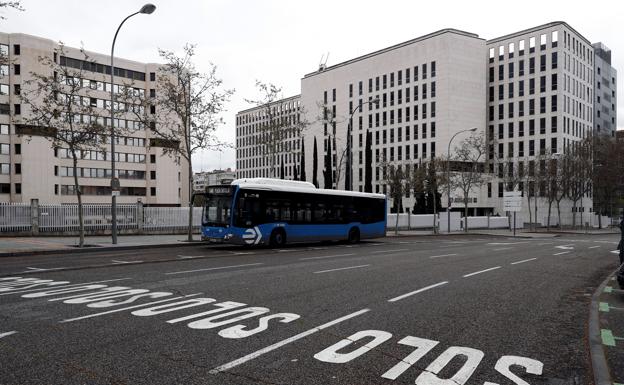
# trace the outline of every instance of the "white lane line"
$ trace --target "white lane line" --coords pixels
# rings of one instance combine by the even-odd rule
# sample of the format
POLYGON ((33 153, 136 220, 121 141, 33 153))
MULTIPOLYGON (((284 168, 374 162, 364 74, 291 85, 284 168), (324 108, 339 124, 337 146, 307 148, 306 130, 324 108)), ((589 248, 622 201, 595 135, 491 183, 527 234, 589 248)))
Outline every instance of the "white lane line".
POLYGON ((487 272, 501 268, 501 266, 498 266, 494 267, 479 271, 471 273, 462 276, 464 277, 464 278, 473 276, 479 274, 487 272))
POLYGON ((255 254, 254 252, 230 252, 234 255, 250 255, 255 254))
POLYGON ((497 251, 510 250, 514 248, 512 247, 504 247, 506 248, 502 248, 492 249, 492 251, 497 251))
POLYGON ((49 268, 42 268, 30 267, 26 267, 27 270, 21 273, 30 272, 41 272, 55 270, 64 269, 67 267, 49 268))
POLYGON ((545 242, 537 244, 541 246, 546 245, 550 245, 554 243, 552 242, 545 242))
POLYGON ((451 254, 447 254, 439 255, 430 256, 429 258, 431 259, 444 257, 453 256, 459 255, 455 253, 451 254))
POLYGON ((141 263, 144 261, 128 261, 114 260, 110 260, 115 264, 132 264, 141 263))
POLYGON ((373 251, 372 254, 381 253, 389 253, 394 252, 407 251, 410 249, 392 249, 390 250, 383 250, 373 251))
POLYGON ((192 256, 178 255, 178 258, 181 259, 193 259, 202 257, 204 256, 192 256))
POLYGON ((314 274, 317 274, 331 272, 343 270, 353 269, 367 267, 371 265, 369 264, 365 264, 367 265, 362 265, 347 267, 334 269, 324 270, 314 272, 314 274))
POLYGON ((118 309, 91 314, 79 317, 72 318, 59 321, 59 323, 66 323, 100 316, 132 309, 161 303, 174 300, 196 296, 203 293, 196 293, 194 294, 188 295, 170 298, 162 300, 150 302, 118 309))
POLYGON ((553 256, 556 256, 566 254, 572 252, 570 251, 563 251, 565 252, 561 252, 553 254, 553 256))
POLYGON ((370 311, 370 309, 363 309, 342 317, 319 326, 281 341, 254 352, 225 364, 218 366, 208 372, 212 374, 216 374, 230 369, 254 359, 264 354, 301 339, 316 333, 320 331, 370 311))
POLYGON ((42 291, 50 290, 51 288, 55 289, 68 288, 76 286, 88 285, 90 284, 110 282, 125 280, 132 279, 130 278, 119 278, 121 279, 116 279, 97 281, 82 283, 66 285, 57 285, 45 287, 41 287, 34 289, 23 290, 17 291, 7 292, 0 294, 2 296, 12 294, 24 293, 42 291))
POLYGON ((599 248, 602 246, 598 245, 596 246, 592 246, 588 248, 590 249, 599 248))
POLYGON ((444 285, 448 283, 448 281, 443 281, 417 290, 404 294, 394 298, 388 300, 388 302, 395 302, 413 295, 429 290, 436 287, 444 285))
POLYGON ((217 267, 192 270, 183 271, 171 272, 165 273, 165 275, 170 275, 188 273, 206 271, 218 270, 225 269, 241 267, 255 266, 259 265, 263 265, 263 263, 251 263, 253 264, 248 264, 236 265, 217 267))
POLYGON ((277 252, 281 253, 285 252, 289 252, 293 250, 287 249, 279 249, 275 251, 277 251, 277 252))
POLYGON ((7 336, 12 335, 17 333, 17 331, 12 331, 8 332, 0 333, 0 338, 6 337, 7 336))
POLYGON ((510 263, 512 264, 510 265, 514 265, 523 263, 535 260, 538 258, 530 258, 528 259, 522 260, 510 263))
POLYGON ((355 253, 348 253, 346 254, 327 255, 326 256, 312 257, 303 258, 299 259, 300 261, 307 260, 313 260, 320 259, 333 258, 337 257, 350 256, 355 255, 355 253))

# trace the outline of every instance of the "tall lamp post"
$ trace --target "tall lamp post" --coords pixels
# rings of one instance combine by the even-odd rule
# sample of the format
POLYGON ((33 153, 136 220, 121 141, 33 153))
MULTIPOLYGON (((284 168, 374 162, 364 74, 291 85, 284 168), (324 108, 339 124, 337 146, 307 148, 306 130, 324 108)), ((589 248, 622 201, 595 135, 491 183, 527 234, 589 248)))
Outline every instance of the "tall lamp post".
POLYGON ((352 121, 353 115, 365 105, 379 102, 379 97, 378 97, 361 104, 359 104, 350 112, 350 116, 348 125, 347 136, 347 161, 348 165, 347 170, 348 174, 346 178, 346 190, 351 191, 353 190, 353 169, 352 164, 353 160, 352 141, 352 121))
POLYGON ((446 170, 447 196, 448 201, 447 210, 447 232, 450 233, 450 219, 451 203, 450 168, 450 154, 451 144, 453 140, 458 134, 466 132, 475 132, 478 128, 470 128, 472 129, 467 129, 459 131, 453 135, 449 141, 448 145, 447 158, 447 172, 446 170))
POLYGON ((124 19, 117 28, 112 44, 111 53, 111 74, 110 72, 111 78, 110 82, 111 88, 111 99, 110 112, 111 122, 110 126, 111 146, 111 193, 112 197, 111 206, 111 221, 112 243, 117 245, 117 229, 116 206, 116 198, 120 188, 119 180, 116 176, 115 160, 115 139, 114 116, 114 100, 115 96, 114 91, 114 53, 116 38, 123 24, 130 18, 138 14, 152 14, 156 8, 156 6, 150 3, 146 3, 138 12, 131 14, 124 19))

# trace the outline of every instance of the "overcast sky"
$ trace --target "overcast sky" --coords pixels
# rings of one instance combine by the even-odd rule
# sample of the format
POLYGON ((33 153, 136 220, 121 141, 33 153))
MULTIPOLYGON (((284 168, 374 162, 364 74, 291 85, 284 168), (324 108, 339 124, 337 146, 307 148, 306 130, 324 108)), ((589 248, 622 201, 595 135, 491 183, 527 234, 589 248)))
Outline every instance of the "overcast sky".
MULTIPOLYGON (((300 80, 303 75, 316 70, 322 55, 329 53, 328 66, 444 28, 451 27, 475 33, 486 40, 552 21, 565 21, 592 42, 602 41, 612 50, 612 65, 617 68, 624 62, 624 43, 620 29, 624 24, 624 6, 618 1, 524 1, 514 2, 492 1, 424 1, 316 0, 312 1, 244 0, 152 0, 158 9, 151 15, 137 15, 125 24, 116 42, 116 56, 143 62, 159 62, 157 48, 179 51, 186 42, 198 44, 196 65, 201 70, 209 62, 215 63, 226 87, 236 89, 225 116, 225 125, 218 130, 221 139, 234 141, 236 112, 250 107, 244 99, 255 99, 257 95, 254 85, 256 79, 282 86, 284 97, 300 93, 300 80)), ((123 18, 139 9, 145 2, 140 0, 21 0, 25 12, 3 11, 6 20, 0 21, 1 31, 12 33, 22 32, 64 42, 68 46, 82 46, 91 51, 108 53, 115 30, 123 18)), ((234 149, 218 153, 201 153, 195 159, 195 171, 235 166, 234 149)), ((619 100, 618 127, 624 130, 624 101, 619 100)), ((618 79, 618 90, 622 89, 624 79, 618 79)))

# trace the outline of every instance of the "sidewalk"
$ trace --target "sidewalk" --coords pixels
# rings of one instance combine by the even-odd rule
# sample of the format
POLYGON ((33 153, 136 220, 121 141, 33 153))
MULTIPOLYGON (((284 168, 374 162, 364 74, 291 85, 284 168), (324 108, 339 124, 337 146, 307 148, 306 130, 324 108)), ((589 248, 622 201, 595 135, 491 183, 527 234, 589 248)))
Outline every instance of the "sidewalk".
MULTIPOLYGON (((438 234, 442 236, 449 235, 485 235, 492 236, 513 237, 513 232, 506 229, 474 229, 467 232, 461 231, 452 231, 450 234, 446 232, 441 232, 438 234)), ((393 229, 388 229, 386 235, 386 236, 391 237, 433 235, 435 234, 429 230, 399 230, 397 235, 393 229)), ((557 233, 535 232, 531 232, 524 230, 516 230, 516 237, 523 238, 551 238, 561 236, 557 233)))
POLYGON ((590 317, 590 337, 595 380, 595 384, 624 385, 624 290, 621 290, 612 274, 597 291, 592 302, 592 321, 590 317))
MULTIPOLYGON (((64 251, 93 250, 115 248, 137 248, 145 246, 189 245, 185 234, 176 234, 174 235, 119 235, 117 244, 113 246, 111 236, 89 236, 85 237, 85 248, 81 249, 77 247, 78 241, 78 236, 66 237, 0 237, 0 256, 9 256, 17 254, 33 252, 42 253, 56 253, 64 251)), ((199 240, 199 234, 194 234, 194 239, 199 240)))

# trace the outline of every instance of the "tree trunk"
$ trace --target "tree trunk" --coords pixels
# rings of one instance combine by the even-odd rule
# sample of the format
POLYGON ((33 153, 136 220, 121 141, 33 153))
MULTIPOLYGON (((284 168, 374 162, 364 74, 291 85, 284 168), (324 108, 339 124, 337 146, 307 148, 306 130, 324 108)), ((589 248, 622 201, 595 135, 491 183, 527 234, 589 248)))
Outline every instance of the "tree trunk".
POLYGON ((433 208, 433 230, 434 234, 436 234, 438 233, 436 223, 437 205, 436 200, 437 202, 437 198, 435 193, 434 191, 433 208))
POLYGON ((602 215, 601 214, 603 213, 599 212, 598 215, 599 229, 602 229, 602 222, 601 217, 602 215))
POLYGON ((547 227, 547 231, 551 230, 550 229, 550 222, 551 212, 552 204, 552 200, 549 200, 548 210, 547 227))
POLYGON ((187 233, 187 241, 192 243, 193 239, 193 210, 192 193, 193 195, 192 186, 192 178, 193 180, 192 164, 189 158, 189 164, 188 169, 189 175, 188 179, 189 189, 189 216, 188 214, 189 219, 187 233))
MULTIPOLYGON (((538 198, 536 193, 536 195, 534 199, 534 203, 535 223, 535 227, 534 231, 537 231, 538 216, 537 211, 537 204, 538 198)), ((537 192, 537 190, 535 191, 537 192)), ((537 189, 537 186, 536 187, 537 189)))
POLYGON ((465 195, 464 198, 465 211, 464 230, 466 232, 468 232, 468 195, 465 195))
POLYGON ((558 226, 561 231, 562 228, 561 216, 560 201, 557 201, 558 220, 558 226))
MULTIPOLYGON (((399 209, 400 208, 396 207, 396 212, 395 231, 395 235, 398 235, 398 231, 399 215, 399 209)), ((395 199, 395 207, 396 205, 396 197, 395 199)))
POLYGON ((527 195, 528 208, 529 216, 529 229, 531 232, 533 228, 532 217, 531 204, 530 193, 530 189, 527 189, 526 193, 527 195))
POLYGON ((73 165, 72 163, 74 179, 74 187, 76 192, 78 203, 79 232, 79 246, 81 249, 84 245, 84 240, 85 236, 84 231, 83 208, 82 203, 82 193, 79 185, 77 171, 77 157, 74 150, 72 150, 73 165))
POLYGON ((574 200, 573 205, 573 219, 572 228, 575 229, 576 229, 576 206, 577 200, 574 200))

